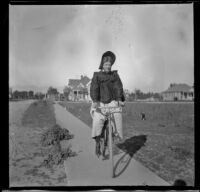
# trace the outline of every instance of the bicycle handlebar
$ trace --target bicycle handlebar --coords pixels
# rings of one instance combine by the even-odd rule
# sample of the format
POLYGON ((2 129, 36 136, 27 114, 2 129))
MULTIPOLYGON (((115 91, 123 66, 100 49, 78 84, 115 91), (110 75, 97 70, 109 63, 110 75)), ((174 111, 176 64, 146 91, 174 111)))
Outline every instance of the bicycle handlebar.
MULTIPOLYGON (((108 114, 118 113, 122 113, 122 107, 120 106, 116 106, 118 107, 96 107, 96 110, 100 110, 102 112, 101 110, 107 110, 103 112, 105 113, 108 114), (113 110, 115 111, 112 111, 113 110)), ((103 115, 105 115, 104 113, 103 115)))
POLYGON ((116 106, 118 107, 95 107, 98 109, 110 109, 123 108, 120 106, 116 106))
POLYGON ((92 117, 93 116, 91 110, 92 112, 94 109, 94 111, 99 109, 100 110, 100 114, 101 113, 104 115, 106 115, 116 113, 122 113, 122 106, 112 107, 102 107, 98 106, 100 107, 93 108, 93 110, 91 109, 90 113, 92 117), (106 114, 102 113, 101 110, 102 109, 108 109, 110 110, 105 112, 107 113, 106 114), (112 111, 109 109, 114 109, 118 109, 117 108, 121 110, 117 111, 112 111))

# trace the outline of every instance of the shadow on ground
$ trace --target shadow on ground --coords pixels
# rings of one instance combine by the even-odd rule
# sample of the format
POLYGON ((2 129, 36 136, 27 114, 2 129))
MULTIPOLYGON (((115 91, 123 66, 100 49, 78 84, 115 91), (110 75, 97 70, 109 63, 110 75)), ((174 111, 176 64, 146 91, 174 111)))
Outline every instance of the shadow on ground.
POLYGON ((121 157, 116 163, 114 166, 114 177, 118 177, 119 176, 125 171, 129 164, 134 154, 142 147, 143 147, 146 141, 147 140, 146 135, 140 135, 138 136, 134 136, 125 140, 123 143, 119 143, 115 145, 124 152, 121 157))

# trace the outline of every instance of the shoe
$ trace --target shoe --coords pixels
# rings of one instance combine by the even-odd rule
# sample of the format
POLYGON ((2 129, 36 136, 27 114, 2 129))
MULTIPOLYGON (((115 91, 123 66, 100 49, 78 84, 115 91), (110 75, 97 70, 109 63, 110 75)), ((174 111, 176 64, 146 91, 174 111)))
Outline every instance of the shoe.
POLYGON ((120 142, 121 140, 121 139, 118 133, 116 132, 115 131, 113 138, 114 142, 120 142))
POLYGON ((103 161, 107 159, 106 155, 103 155, 102 158, 103 161))

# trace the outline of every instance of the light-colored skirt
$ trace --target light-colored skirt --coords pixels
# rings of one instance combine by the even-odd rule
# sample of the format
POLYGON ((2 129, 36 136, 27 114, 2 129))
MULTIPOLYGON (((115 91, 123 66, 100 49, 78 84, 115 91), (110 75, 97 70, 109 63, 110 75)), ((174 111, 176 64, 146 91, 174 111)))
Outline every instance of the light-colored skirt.
MULTIPOLYGON (((102 129, 104 125, 106 118, 104 115, 106 111, 102 109, 101 112, 104 114, 102 114, 99 112, 98 112, 91 108, 90 113, 93 119, 92 128, 92 138, 96 137, 97 136, 101 135, 102 129)), ((113 127, 114 134, 119 136, 122 140, 123 138, 122 121, 122 113, 120 111, 113 113, 111 116, 111 124, 113 127)), ((116 107, 118 106, 118 102, 116 101, 111 101, 110 103, 106 104, 100 103, 100 107, 116 107)))

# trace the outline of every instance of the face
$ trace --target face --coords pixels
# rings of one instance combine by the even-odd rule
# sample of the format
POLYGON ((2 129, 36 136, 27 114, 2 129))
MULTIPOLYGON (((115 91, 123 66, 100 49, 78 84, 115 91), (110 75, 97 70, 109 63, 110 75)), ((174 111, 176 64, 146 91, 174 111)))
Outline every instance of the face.
POLYGON ((103 69, 106 73, 107 72, 111 71, 111 63, 108 61, 104 63, 103 65, 103 69))

